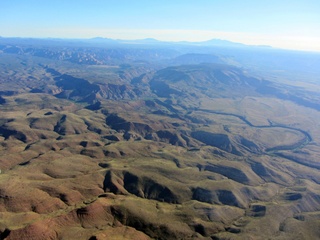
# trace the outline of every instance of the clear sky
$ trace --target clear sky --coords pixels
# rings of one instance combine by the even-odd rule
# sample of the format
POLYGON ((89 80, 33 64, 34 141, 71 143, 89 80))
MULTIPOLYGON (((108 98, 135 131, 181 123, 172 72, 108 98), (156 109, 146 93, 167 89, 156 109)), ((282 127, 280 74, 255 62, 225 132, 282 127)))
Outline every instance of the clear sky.
POLYGON ((283 48, 320 51, 320 0, 0 0, 0 37, 47 37, 70 38, 82 38, 103 37, 117 39, 133 39, 152 38, 169 41, 202 41, 217 38, 248 44, 267 45, 283 48))

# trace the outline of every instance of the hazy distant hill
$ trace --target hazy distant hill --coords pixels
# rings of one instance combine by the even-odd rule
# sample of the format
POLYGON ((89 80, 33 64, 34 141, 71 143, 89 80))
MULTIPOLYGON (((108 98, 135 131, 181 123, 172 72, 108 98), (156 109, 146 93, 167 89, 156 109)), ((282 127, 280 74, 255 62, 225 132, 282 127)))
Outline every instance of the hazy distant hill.
POLYGON ((128 41, 99 38, 82 40, 0 38, 0 216, 0 239, 243 239, 319 239, 320 219, 320 163, 320 117, 319 54, 278 50, 270 48, 256 47, 216 40, 205 43, 165 43, 152 39, 128 41))

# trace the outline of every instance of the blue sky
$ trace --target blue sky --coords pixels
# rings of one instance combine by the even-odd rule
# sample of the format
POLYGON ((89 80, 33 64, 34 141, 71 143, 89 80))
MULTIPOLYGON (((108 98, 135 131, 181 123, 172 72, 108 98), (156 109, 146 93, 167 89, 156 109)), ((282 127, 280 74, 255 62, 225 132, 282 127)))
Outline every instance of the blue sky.
POLYGON ((265 44, 283 48, 313 50, 320 51, 320 0, 314 0, 147 0, 37 0, 0 0, 0 36, 7 37, 13 36, 22 37, 51 37, 74 38, 89 38, 97 36, 118 39, 130 39, 153 38, 170 41, 202 41, 217 38, 250 44, 265 44))

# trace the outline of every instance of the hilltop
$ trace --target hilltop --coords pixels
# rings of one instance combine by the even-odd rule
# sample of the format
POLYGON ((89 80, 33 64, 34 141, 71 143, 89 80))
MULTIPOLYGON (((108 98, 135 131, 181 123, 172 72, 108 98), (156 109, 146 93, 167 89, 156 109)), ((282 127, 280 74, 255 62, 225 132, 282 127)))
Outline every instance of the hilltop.
POLYGON ((320 186, 319 163, 320 131, 318 120, 320 116, 318 70, 314 67, 320 60, 320 56, 293 52, 245 46, 222 41, 207 42, 215 46, 192 46, 183 44, 160 43, 154 39, 120 44, 108 39, 94 38, 70 47, 70 40, 1 39, 0 44, 0 170, 0 239, 105 239, 111 236, 115 239, 290 239, 296 238, 315 239, 319 237, 320 186), (279 56, 278 61, 269 66, 273 56, 279 56), (252 60, 253 55, 261 56, 252 60), (302 72, 306 78, 300 79, 302 72), (106 41, 110 45, 102 46, 106 41))

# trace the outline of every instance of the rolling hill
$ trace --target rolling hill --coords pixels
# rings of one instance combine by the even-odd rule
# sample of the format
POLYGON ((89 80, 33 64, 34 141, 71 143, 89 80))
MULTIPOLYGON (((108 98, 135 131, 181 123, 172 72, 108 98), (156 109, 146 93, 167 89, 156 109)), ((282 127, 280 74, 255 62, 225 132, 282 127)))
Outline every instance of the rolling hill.
MULTIPOLYGON (((55 47, 46 42, 35 44, 28 50, 25 44, 15 42, 0 53, 0 239, 296 239, 316 239, 320 237, 320 177, 319 172, 320 142, 318 84, 313 78, 305 82, 282 80, 283 73, 274 77, 248 70, 246 61, 230 65, 229 46, 223 55, 197 52, 199 46, 165 45, 149 40, 135 46, 125 43, 105 49, 100 45, 105 39, 94 39, 89 45, 84 44, 80 50, 61 41, 55 47), (92 50, 92 42, 98 42, 98 47, 92 50), (95 55, 99 62, 90 60, 95 55), (43 54, 36 54, 40 48, 43 54)), ((241 46, 242 50, 252 51, 250 47, 241 46)))

